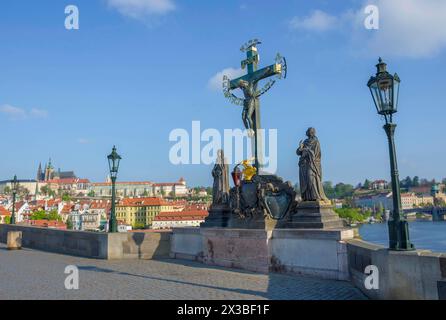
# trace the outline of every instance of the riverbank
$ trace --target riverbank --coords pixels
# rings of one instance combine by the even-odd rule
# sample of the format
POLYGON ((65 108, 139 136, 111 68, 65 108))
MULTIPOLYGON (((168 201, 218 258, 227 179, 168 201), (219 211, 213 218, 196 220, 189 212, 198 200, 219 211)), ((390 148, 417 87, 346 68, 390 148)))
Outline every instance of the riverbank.
MULTIPOLYGON (((434 222, 430 220, 420 219, 413 221, 409 221, 409 229, 410 239, 417 249, 422 249, 431 250, 435 252, 446 252, 446 221, 434 222)), ((365 241, 385 246, 388 246, 388 228, 387 223, 375 223, 373 224, 363 224, 358 226, 360 237, 365 241)))

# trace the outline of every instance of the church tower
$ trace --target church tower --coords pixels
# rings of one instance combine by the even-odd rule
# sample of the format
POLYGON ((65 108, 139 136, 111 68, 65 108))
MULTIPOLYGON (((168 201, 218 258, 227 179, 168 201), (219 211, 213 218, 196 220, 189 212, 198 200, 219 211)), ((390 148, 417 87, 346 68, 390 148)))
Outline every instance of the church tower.
POLYGON ((42 181, 43 175, 41 163, 39 163, 38 171, 37 172, 37 176, 36 180, 38 181, 42 181))
POLYGON ((45 171, 45 175, 44 180, 47 181, 53 179, 54 168, 53 167, 51 163, 51 159, 50 157, 48 165, 46 167, 45 171))

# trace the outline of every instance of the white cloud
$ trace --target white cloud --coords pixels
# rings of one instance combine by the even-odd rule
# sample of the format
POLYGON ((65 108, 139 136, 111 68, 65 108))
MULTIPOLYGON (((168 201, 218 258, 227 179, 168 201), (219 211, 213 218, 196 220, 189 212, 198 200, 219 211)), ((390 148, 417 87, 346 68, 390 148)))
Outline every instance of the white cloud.
POLYGON ((289 23, 289 27, 294 30, 302 29, 312 31, 326 31, 332 29, 336 27, 338 23, 338 18, 319 10, 314 10, 309 16, 305 17, 300 17, 294 16, 289 23))
POLYGON ((223 76, 225 75, 229 77, 230 79, 234 79, 239 77, 246 73, 241 68, 237 69, 233 68, 226 68, 221 71, 216 73, 213 77, 209 79, 208 84, 208 88, 215 91, 222 90, 223 76))
POLYGON ((16 120, 21 119, 25 119, 29 117, 37 117, 41 118, 46 117, 48 116, 48 112, 45 110, 34 108, 32 108, 29 112, 26 110, 22 108, 17 107, 7 104, 3 104, 5 105, 0 106, 0 113, 2 113, 6 115, 11 119, 16 120))
POLYGON ((122 14, 129 17, 137 19, 143 19, 150 16, 158 15, 162 15, 170 12, 175 10, 176 6, 172 0, 107 0, 108 5, 113 8, 117 10, 122 14))
POLYGON ((76 141, 80 144, 88 144, 90 141, 88 139, 84 138, 80 138, 76 141))
POLYGON ((307 17, 293 17, 289 23, 290 30, 303 30, 313 32, 322 32, 334 30, 347 34, 350 42, 354 49, 375 55, 407 57, 414 58, 422 58, 434 56, 446 48, 446 1, 442 0, 363 0, 361 7, 348 10, 335 16, 325 12, 317 10, 307 17), (363 10, 369 5, 376 5, 379 10, 379 30, 367 30, 363 24, 367 16, 363 10))
POLYGON ((26 111, 23 109, 6 104, 1 106, 0 107, 0 112, 7 115, 8 116, 12 119, 22 119, 26 117, 26 111))
POLYGON ((446 48, 446 1, 440 0, 375 0, 375 4, 378 6, 380 15, 380 29, 373 32, 369 32, 368 41, 368 49, 377 54, 403 56, 415 58, 422 57, 431 57, 446 48))
POLYGON ((30 112, 30 115, 36 117, 44 118, 48 116, 48 112, 45 110, 34 108, 32 108, 30 112))

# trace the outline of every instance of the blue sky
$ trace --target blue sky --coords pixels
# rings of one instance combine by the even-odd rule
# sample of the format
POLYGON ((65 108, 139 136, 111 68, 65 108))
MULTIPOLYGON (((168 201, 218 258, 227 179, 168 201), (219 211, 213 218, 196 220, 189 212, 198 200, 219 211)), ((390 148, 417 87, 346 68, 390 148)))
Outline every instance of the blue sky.
POLYGON ((309 125, 316 127, 323 150, 324 181, 356 183, 365 179, 389 178, 388 151, 381 120, 376 114, 366 83, 374 72, 378 56, 383 56, 391 72, 397 72, 402 79, 399 111, 395 118, 398 125, 396 136, 400 176, 414 175, 439 179, 446 176, 444 168, 445 149, 444 144, 446 45, 446 3, 435 0, 415 0, 273 1, 90 0, 43 0, 37 1, 3 0, 0 4, 0 117, 1 138, 0 181, 16 174, 21 178, 34 178, 38 164, 51 157, 55 166, 94 181, 103 181, 107 173, 106 157, 114 143, 123 157, 119 178, 125 180, 175 181, 182 175, 193 185, 211 185, 210 167, 205 165, 172 165, 169 161, 169 132, 176 128, 190 129, 193 120, 201 120, 201 128, 242 128, 241 109, 229 103, 210 81, 219 72, 228 68, 239 68, 243 55, 238 48, 248 40, 257 37, 263 41, 259 48, 262 66, 272 63, 278 51, 288 60, 288 76, 262 97, 262 124, 265 129, 278 128, 278 174, 296 183, 298 174, 295 150, 309 125), (366 30, 363 25, 364 6, 375 3, 380 10, 380 30, 366 30), (80 30, 64 29, 65 7, 71 3, 80 10, 80 30))

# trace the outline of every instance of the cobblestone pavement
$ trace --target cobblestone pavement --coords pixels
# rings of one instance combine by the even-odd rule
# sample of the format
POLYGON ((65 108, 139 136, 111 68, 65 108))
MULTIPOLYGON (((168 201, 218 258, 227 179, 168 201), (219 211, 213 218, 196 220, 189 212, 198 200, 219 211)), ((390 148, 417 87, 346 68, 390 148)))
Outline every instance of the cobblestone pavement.
POLYGON ((359 291, 347 282, 323 280, 306 277, 294 277, 277 274, 267 275, 216 267, 210 267, 194 262, 168 259, 162 260, 141 260, 113 261, 97 260, 56 254, 26 249, 19 251, 7 251, 4 244, 0 244, 0 299, 150 299, 189 300, 212 299, 230 300, 237 299, 274 299, 278 300, 317 299, 366 299, 359 291), (79 290, 66 290, 64 284, 66 276, 64 272, 67 265, 76 265, 79 269, 79 290))

